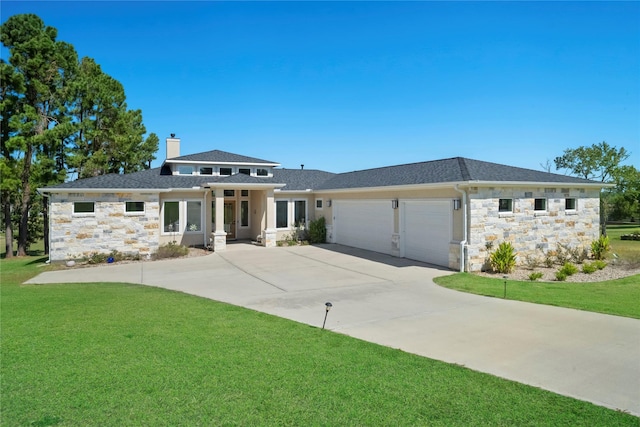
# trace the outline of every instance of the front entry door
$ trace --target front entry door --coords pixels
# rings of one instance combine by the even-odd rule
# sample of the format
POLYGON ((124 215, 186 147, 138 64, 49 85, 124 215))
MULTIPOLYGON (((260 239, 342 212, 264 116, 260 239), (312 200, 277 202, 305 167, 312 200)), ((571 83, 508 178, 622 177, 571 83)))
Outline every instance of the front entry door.
POLYGON ((224 201, 224 229, 227 234, 227 239, 236 239, 236 201, 224 201))

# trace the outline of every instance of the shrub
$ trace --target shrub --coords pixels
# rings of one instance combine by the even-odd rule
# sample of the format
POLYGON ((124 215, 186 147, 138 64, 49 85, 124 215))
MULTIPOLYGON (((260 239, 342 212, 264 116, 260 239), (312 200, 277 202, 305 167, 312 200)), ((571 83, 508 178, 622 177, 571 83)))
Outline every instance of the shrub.
POLYGON ((592 263, 598 270, 600 270, 604 269, 607 265, 607 264, 605 261, 601 260, 597 260, 592 263))
POLYGON ((555 273, 556 280, 561 281, 565 281, 567 277, 568 277, 566 273, 565 273, 561 270, 560 270, 555 273))
POLYGON ((189 251, 188 247, 181 245, 179 245, 174 242, 171 242, 164 245, 160 246, 156 254, 156 259, 174 258, 181 257, 187 255, 189 251))
POLYGON ((105 263, 109 255, 103 253, 99 253, 95 252, 88 256, 87 262, 90 264, 98 264, 105 263))
POLYGON ((492 253, 490 257, 490 263, 492 268, 495 272, 502 273, 510 273, 514 268, 516 264, 516 254, 514 249, 510 242, 502 242, 498 247, 495 252, 492 253))
POLYGON ((570 276, 577 273, 578 272, 578 268, 573 264, 568 262, 565 262, 561 269, 559 271, 564 273, 568 276, 570 276))
POLYGON ((310 221, 309 228, 309 237, 310 243, 326 243, 326 221, 324 217, 321 217, 315 220, 310 221))
POLYGON ((591 274, 597 270, 598 270, 597 266, 592 263, 584 263, 582 267, 582 272, 586 274, 591 274))
POLYGON ((591 249, 594 259, 599 260, 604 260, 611 249, 608 236, 601 236, 596 240, 591 243, 591 249))
POLYGON ((530 281, 535 281, 543 277, 543 273, 539 272, 532 272, 528 277, 530 281))

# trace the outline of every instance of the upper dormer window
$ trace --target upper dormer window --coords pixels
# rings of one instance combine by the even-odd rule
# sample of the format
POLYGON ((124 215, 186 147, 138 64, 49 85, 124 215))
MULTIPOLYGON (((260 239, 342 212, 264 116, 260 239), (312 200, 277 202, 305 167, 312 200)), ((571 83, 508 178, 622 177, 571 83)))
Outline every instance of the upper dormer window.
POLYGON ((239 168, 238 171, 238 173, 248 175, 252 174, 251 173, 251 169, 247 168, 239 168))
POLYGON ((177 170, 178 170, 178 174, 183 175, 192 175, 194 170, 193 166, 189 165, 178 165, 177 170))
POLYGON ((213 173, 213 168, 211 167, 200 167, 199 170, 200 175, 212 175, 213 173))
POLYGON ((259 176, 267 176, 269 175, 269 171, 267 169, 261 168, 257 168, 256 171, 256 175, 259 176))
POLYGON ((219 170, 219 174, 222 176, 228 176, 232 175, 232 168, 228 167, 221 167, 219 170))

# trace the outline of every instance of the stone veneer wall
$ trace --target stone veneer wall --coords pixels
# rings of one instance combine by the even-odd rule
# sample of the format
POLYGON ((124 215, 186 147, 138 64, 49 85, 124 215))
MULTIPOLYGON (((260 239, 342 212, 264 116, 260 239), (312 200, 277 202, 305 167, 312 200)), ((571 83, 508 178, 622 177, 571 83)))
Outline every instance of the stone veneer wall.
POLYGON ((478 271, 484 269, 488 260, 491 250, 496 248, 503 241, 511 242, 517 253, 517 264, 524 264, 528 256, 541 259, 548 251, 555 251, 559 243, 574 248, 584 248, 588 250, 592 241, 599 237, 600 206, 599 190, 590 190, 565 188, 495 188, 473 188, 469 191, 470 227, 468 250, 468 271, 478 271), (498 201, 505 198, 513 198, 513 213, 498 213, 498 201), (535 198, 547 198, 547 212, 534 211, 535 198), (576 211, 565 211, 565 198, 576 198, 577 207, 576 211), (487 249, 487 244, 493 245, 491 249, 487 249))
POLYGON ((68 194, 51 194, 50 199, 50 261, 57 262, 77 258, 87 257, 93 253, 111 253, 114 249, 122 253, 146 255, 156 252, 159 247, 159 194, 145 193, 70 193, 68 194), (95 203, 93 214, 73 214, 73 203, 77 201, 90 201, 95 203), (145 213, 125 213, 125 205, 127 201, 145 202, 145 213))

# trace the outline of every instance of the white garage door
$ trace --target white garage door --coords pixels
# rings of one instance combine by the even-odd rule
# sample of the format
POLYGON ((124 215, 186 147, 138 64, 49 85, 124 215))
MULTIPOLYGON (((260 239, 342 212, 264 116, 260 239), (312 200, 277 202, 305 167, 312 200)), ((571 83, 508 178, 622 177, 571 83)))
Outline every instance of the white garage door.
POLYGON ((336 243, 387 254, 391 254, 393 227, 393 211, 390 200, 370 201, 334 201, 334 231, 336 243))
POLYGON ((452 222, 450 201, 402 201, 401 206, 401 219, 403 250, 403 256, 407 258, 447 267, 449 263, 448 255, 450 242, 452 237, 452 222))

